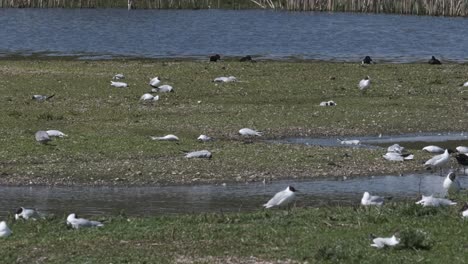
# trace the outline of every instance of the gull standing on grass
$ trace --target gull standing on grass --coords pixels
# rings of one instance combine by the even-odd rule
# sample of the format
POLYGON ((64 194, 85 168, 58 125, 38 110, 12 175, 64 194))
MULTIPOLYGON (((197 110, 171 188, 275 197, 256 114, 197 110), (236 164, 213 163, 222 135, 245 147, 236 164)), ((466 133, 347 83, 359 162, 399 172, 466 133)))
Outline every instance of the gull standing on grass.
POLYGON ((45 131, 38 131, 35 133, 35 137, 36 141, 42 144, 47 144, 51 139, 47 132, 45 131))
POLYGON ((440 168, 442 174, 442 167, 443 167, 449 163, 450 159, 450 154, 448 154, 453 152, 454 151, 447 149, 446 149, 443 154, 437 155, 428 160, 424 163, 424 167, 427 169, 435 169, 440 168))
POLYGON ((453 194, 457 193, 461 190, 461 186, 460 183, 456 177, 456 174, 453 172, 449 172, 449 173, 446 177, 443 183, 443 187, 447 194, 453 194))
POLYGON ((379 196, 371 196, 369 192, 364 192, 363 196, 361 200, 361 205, 367 206, 370 205, 375 205, 379 206, 383 205, 384 201, 384 198, 379 196))
POLYGON ((26 220, 27 220, 31 218, 34 219, 39 217, 39 216, 36 210, 32 209, 28 209, 23 207, 19 207, 15 214, 15 220, 19 220, 17 219, 22 218, 26 220))
POLYGON ((295 195, 296 190, 294 187, 290 186, 289 185, 286 189, 275 194, 273 198, 272 198, 266 203, 263 206, 268 209, 269 208, 277 206, 277 207, 286 206, 290 204, 295 198, 296 194, 295 195))
POLYGON ((428 196, 426 196, 422 195, 422 199, 415 203, 421 205, 424 207, 434 207, 445 206, 456 205, 457 203, 447 199, 441 198, 436 198, 432 196, 434 195, 428 196))
POLYGON ((160 137, 154 136, 149 137, 153 140, 164 141, 179 141, 179 138, 176 136, 172 134, 168 134, 168 135, 160 137))
POLYGON ((0 224, 0 238, 7 237, 11 235, 12 233, 12 232, 8 226, 7 225, 5 221, 1 221, 0 224))
POLYGON ((77 216, 74 212, 67 217, 67 225, 72 226, 72 228, 77 229, 81 228, 94 227, 100 227, 104 226, 101 222, 97 221, 92 221, 85 219, 81 218, 77 218, 77 216))
POLYGON ((367 76, 359 82, 359 89, 362 91, 360 92, 364 92, 370 88, 371 84, 371 80, 369 76, 367 76))
POLYGON ((239 130, 239 133, 240 135, 248 137, 249 136, 262 136, 262 132, 257 131, 249 128, 243 128, 239 130))
POLYGON ((380 249, 385 247, 388 246, 390 246, 389 247, 398 245, 400 241, 401 240, 394 235, 393 236, 388 238, 378 237, 373 238, 373 244, 370 245, 373 247, 375 247, 380 249))
POLYGON ((119 88, 125 88, 129 86, 127 83, 123 82, 117 82, 111 81, 111 86, 119 88))

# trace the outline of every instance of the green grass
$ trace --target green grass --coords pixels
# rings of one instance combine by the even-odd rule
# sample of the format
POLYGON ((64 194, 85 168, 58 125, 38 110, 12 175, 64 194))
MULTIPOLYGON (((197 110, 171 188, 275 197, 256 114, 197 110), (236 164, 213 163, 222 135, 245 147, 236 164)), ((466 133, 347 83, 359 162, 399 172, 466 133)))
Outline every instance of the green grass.
POLYGON ((265 138, 272 139, 294 136, 339 136, 392 134, 443 131, 465 131, 468 126, 467 90, 458 85, 467 79, 468 65, 452 64, 437 66, 422 64, 379 64, 367 67, 349 63, 275 62, 241 63, 230 60, 218 63, 180 61, 123 60, 105 61, 38 60, 32 59, 17 60, 5 59, 0 61, 0 135, 0 171, 2 184, 135 184, 181 183, 225 181, 246 181, 295 177, 306 178, 321 176, 352 176, 413 171, 421 169, 420 162, 430 156, 414 149, 417 161, 396 164, 381 159, 382 151, 375 150, 268 144, 257 140, 249 145, 235 133, 242 127, 251 127, 265 132, 265 138), (161 95, 161 100, 154 104, 141 104, 138 100, 141 95, 149 91, 148 79, 157 75, 175 88, 175 93, 161 95), (43 146, 34 141, 34 132, 48 129, 58 129, 69 135, 69 138, 55 140, 52 146, 43 146), (207 149, 213 152, 213 160, 187 160, 183 158, 183 151, 207 149), (125 89, 113 88, 108 84, 115 73, 124 73, 131 88, 125 89), (360 94, 356 84, 366 75, 372 76, 373 86, 366 94, 360 94), (179 143, 150 141, 149 136, 165 135, 171 133, 182 139, 179 143), (241 82, 215 85, 212 81, 213 77, 235 75, 241 82), (34 94, 57 94, 49 102, 34 102, 29 98, 34 94), (201 144, 195 140, 201 133, 217 138, 216 142, 201 144), (327 108, 318 106, 322 100, 334 100, 339 106, 327 108))
POLYGON ((1 260, 5 263, 173 263, 275 263, 378 263, 466 263, 468 259, 466 232, 468 232, 468 225, 461 218, 457 208, 425 208, 409 203, 389 204, 381 208, 344 207, 296 208, 289 213, 281 210, 261 211, 251 213, 203 214, 168 216, 158 216, 147 218, 129 218, 124 216, 104 217, 105 227, 97 229, 68 230, 64 222, 65 217, 50 217, 46 220, 9 222, 14 235, 0 241, 1 260), (395 248, 377 249, 370 247, 371 241, 368 235, 389 236, 399 230, 402 242, 395 248))

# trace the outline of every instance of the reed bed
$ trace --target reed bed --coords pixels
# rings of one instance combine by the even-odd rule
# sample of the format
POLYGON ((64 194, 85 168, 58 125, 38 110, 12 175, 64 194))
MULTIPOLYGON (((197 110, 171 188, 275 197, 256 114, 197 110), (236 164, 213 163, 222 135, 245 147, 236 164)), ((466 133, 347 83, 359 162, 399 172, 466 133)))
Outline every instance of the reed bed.
POLYGON ((221 8, 241 9, 254 8, 276 9, 294 11, 311 11, 344 12, 383 13, 420 15, 443 16, 468 16, 468 0, 135 0, 131 1, 123 0, 0 0, 0 7, 7 8, 121 8, 125 7, 143 9, 198 9, 221 8))

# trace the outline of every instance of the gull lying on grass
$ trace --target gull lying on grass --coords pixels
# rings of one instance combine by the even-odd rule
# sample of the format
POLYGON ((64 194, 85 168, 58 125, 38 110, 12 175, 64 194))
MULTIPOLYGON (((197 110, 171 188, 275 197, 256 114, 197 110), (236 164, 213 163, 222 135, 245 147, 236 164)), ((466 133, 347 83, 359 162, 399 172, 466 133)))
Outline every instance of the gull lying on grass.
POLYGON ((296 194, 295 195, 296 190, 294 187, 290 186, 289 185, 286 189, 275 194, 268 202, 263 205, 265 208, 269 208, 277 206, 277 207, 286 206, 290 204, 295 198, 296 194))
POLYGON ((468 203, 465 203, 463 207, 461 208, 462 218, 467 219, 468 219, 468 203))
POLYGON ((44 101, 48 100, 56 95, 54 94, 50 95, 52 96, 42 95, 33 95, 32 98, 33 100, 38 101, 44 101))
POLYGON ((120 73, 115 75, 114 75, 113 79, 118 80, 125 79, 125 78, 124 74, 120 73))
POLYGON ((380 206, 383 205, 384 201, 384 198, 379 196, 371 196, 369 192, 364 192, 363 196, 361 200, 361 205, 367 206, 372 205, 376 205, 380 206))
POLYGON ((156 92, 166 93, 167 92, 174 92, 174 90, 172 86, 168 85, 161 85, 161 86, 154 88, 151 89, 151 92, 155 93, 156 92))
POLYGON ((468 153, 468 147, 464 146, 458 146, 457 148, 456 146, 456 151, 460 153, 464 153, 464 154, 468 153))
POLYGON ((153 140, 164 141, 179 141, 179 138, 176 136, 172 134, 168 134, 168 135, 160 137, 153 136, 149 137, 153 140))
POLYGON ((446 149, 443 154, 437 155, 428 160, 424 163, 424 167, 427 169, 432 169, 441 168, 448 164, 450 160, 450 154, 448 153, 453 153, 453 151, 446 149))
POLYGON ((230 77, 218 77, 213 80, 213 82, 221 82, 221 83, 236 82, 237 80, 237 78, 233 76, 228 76, 230 77))
POLYGON ((39 216, 36 210, 32 209, 28 209, 23 207, 21 207, 16 211, 15 215, 15 219, 18 220, 19 218, 23 218, 23 219, 27 220, 31 218, 31 219, 35 219, 39 217, 39 216))
POLYGON ((436 198, 432 196, 434 195, 428 196, 426 196, 422 195, 422 199, 415 203, 421 205, 424 207, 430 207, 430 206, 434 207, 445 206, 456 205, 457 203, 447 199, 441 198, 436 198))
POLYGON ((94 227, 100 227, 104 226, 101 222, 97 221, 92 221, 85 219, 81 218, 77 218, 77 216, 74 212, 67 217, 67 225, 72 226, 72 228, 77 229, 81 228, 94 227))
POLYGON ((333 101, 323 101, 325 102, 321 102, 320 105, 321 106, 336 106, 337 104, 333 101))
POLYGON ((445 150, 443 148, 433 145, 429 145, 431 146, 427 146, 422 149, 422 150, 426 151, 430 153, 443 153, 445 150))
POLYGON ((35 133, 35 137, 36 141, 42 144, 47 144, 51 139, 47 132, 45 131, 38 131, 35 133))
POLYGON ((446 177, 443 183, 443 187, 447 194, 453 194, 457 193, 461 190, 461 186, 460 183, 456 177, 456 174, 453 172, 449 172, 449 173, 446 177))
POLYGON ((369 76, 366 76, 365 78, 360 81, 358 87, 359 85, 359 89, 363 92, 364 92, 368 89, 369 89, 371 85, 371 81, 369 76))
POLYGON ((11 235, 12 233, 12 232, 8 226, 7 225, 5 221, 1 221, 0 224, 0 238, 7 237, 11 235))
POLYGON ((200 135, 197 139, 198 141, 205 142, 211 141, 212 139, 211 137, 204 135, 200 135))
POLYGON ((129 86, 127 83, 123 82, 117 82, 111 81, 111 86, 119 88, 125 88, 129 86))
POLYGON ((157 101, 159 100, 159 95, 154 96, 151 94, 147 93, 145 94, 140 97, 140 101, 154 101, 152 102, 157 101))
POLYGON ((59 137, 61 138, 69 136, 67 135, 62 132, 58 130, 47 130, 46 133, 47 133, 49 137, 59 137))
POLYGON ((212 155, 210 151, 206 150, 199 150, 201 151, 196 151, 187 153, 185 156, 187 158, 204 158, 211 159, 212 157, 212 155))
POLYGON ((336 139, 343 145, 360 145, 361 141, 360 143, 360 140, 348 140, 336 139))
POLYGON ((386 160, 393 161, 399 161, 412 160, 414 159, 414 155, 412 154, 402 154, 394 152, 388 152, 383 156, 386 160))
POLYGON ((389 247, 398 245, 400 241, 401 240, 394 235, 393 236, 388 238, 378 237, 373 238, 373 244, 370 245, 373 247, 379 248, 383 248, 387 246, 389 247))
POLYGON ((394 144, 392 145, 387 148, 387 152, 390 152, 397 153, 401 154, 405 152, 405 148, 401 146, 398 144, 394 144))
POLYGON ((262 132, 257 131, 249 128, 243 128, 239 130, 239 134, 243 136, 262 136, 262 132))
POLYGON ((151 79, 150 80, 149 85, 156 88, 157 87, 161 84, 161 79, 160 81, 159 77, 155 77, 151 79))
POLYGON ((467 82, 465 82, 461 85, 464 87, 468 87, 468 80, 467 82))

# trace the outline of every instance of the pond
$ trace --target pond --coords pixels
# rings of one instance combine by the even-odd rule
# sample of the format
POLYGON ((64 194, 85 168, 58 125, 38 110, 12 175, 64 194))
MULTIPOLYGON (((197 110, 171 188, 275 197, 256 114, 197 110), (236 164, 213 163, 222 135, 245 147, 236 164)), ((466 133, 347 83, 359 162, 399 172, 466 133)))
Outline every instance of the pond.
POLYGON ((124 9, 0 9, 0 56, 75 56, 79 58, 110 59, 120 57, 159 58, 179 58, 206 59, 208 55, 218 53, 224 56, 243 56, 250 54, 259 59, 305 59, 335 61, 360 61, 365 55, 369 55, 379 62, 410 62, 427 61, 432 54, 446 61, 466 62, 468 58, 466 51, 468 18, 427 17, 390 15, 276 11, 266 10, 136 10, 128 11, 124 9))

